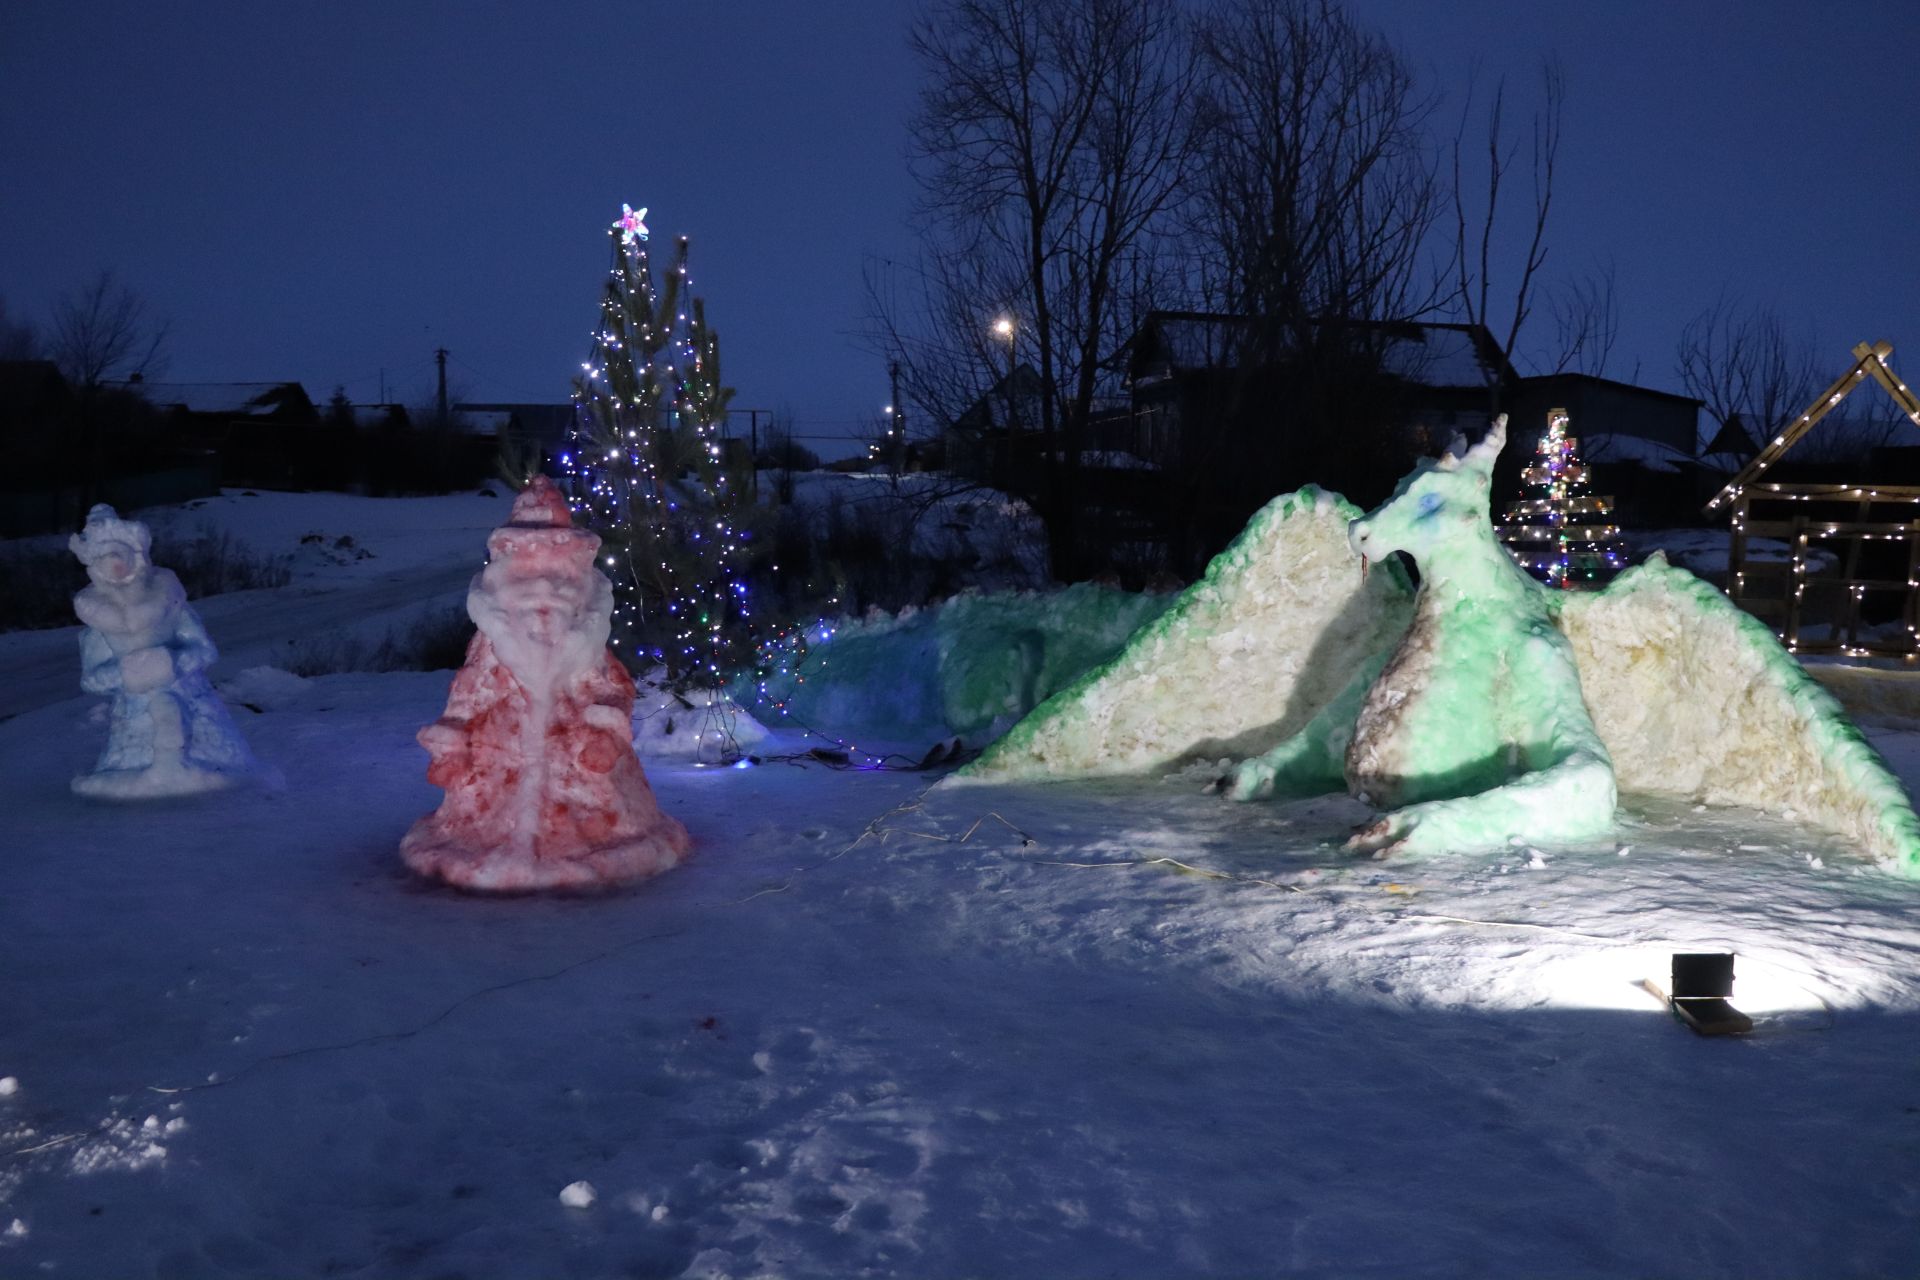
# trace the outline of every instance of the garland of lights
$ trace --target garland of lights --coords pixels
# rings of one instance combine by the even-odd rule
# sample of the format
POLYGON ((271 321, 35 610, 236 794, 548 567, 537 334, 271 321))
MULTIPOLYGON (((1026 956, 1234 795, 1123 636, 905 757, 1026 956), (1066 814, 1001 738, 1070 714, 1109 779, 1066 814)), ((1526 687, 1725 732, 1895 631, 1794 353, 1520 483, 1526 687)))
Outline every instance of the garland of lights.
POLYGON ((1620 569, 1625 561, 1619 527, 1611 522, 1612 499, 1585 493, 1589 470, 1578 456, 1576 439, 1566 433, 1571 418, 1563 408, 1549 410, 1547 430, 1537 445, 1535 461, 1523 470, 1523 481, 1535 496, 1507 505, 1497 535, 1515 561, 1532 575, 1551 586, 1564 589, 1572 583, 1604 582, 1620 569))
POLYGON ((574 513, 603 536, 603 566, 615 587, 613 646, 636 664, 664 664, 670 689, 715 688, 752 653, 754 623, 747 584, 735 569, 744 561, 742 539, 733 526, 734 488, 725 467, 720 436, 732 390, 721 385, 717 335, 706 322, 703 301, 691 297, 687 238, 681 237, 663 283, 657 284, 647 247, 646 209, 623 205, 621 217, 608 227, 612 259, 601 301, 601 321, 574 385, 574 419, 560 463, 574 513))

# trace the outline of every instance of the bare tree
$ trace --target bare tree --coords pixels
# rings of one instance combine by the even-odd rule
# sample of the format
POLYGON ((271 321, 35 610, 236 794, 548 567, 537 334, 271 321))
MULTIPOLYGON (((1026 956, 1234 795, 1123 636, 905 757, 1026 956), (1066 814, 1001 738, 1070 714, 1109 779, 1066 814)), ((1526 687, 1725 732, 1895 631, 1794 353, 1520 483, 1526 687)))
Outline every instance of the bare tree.
POLYGON ((1433 104, 1385 37, 1353 20, 1336 0, 1219 0, 1197 22, 1201 85, 1196 97, 1197 156, 1192 196, 1184 208, 1195 292, 1216 315, 1202 322, 1216 339, 1165 462, 1174 567, 1191 572, 1274 493, 1309 479, 1358 497, 1385 496, 1379 482, 1404 451, 1395 377, 1387 369, 1395 342, 1390 324, 1428 313, 1446 296, 1444 274, 1426 249, 1442 199, 1426 131, 1433 104))
POLYGON ((1824 384, 1811 339, 1791 336, 1771 308, 1759 304, 1745 309, 1724 295, 1683 327, 1676 349, 1678 372, 1685 392, 1699 399, 1717 428, 1738 416, 1756 446, 1762 446, 1799 413, 1824 384))
POLYGON ((1197 105, 1201 160, 1189 224, 1200 249, 1199 290, 1219 310, 1294 329, 1322 318, 1392 320, 1421 313, 1436 300, 1435 283, 1425 270, 1421 249, 1437 213, 1438 192, 1424 133, 1432 102, 1418 92, 1411 71, 1384 37, 1355 23, 1335 0, 1223 0, 1201 17, 1196 34, 1204 73, 1197 105))
POLYGON ((1619 332, 1615 272, 1611 262, 1603 269, 1567 282, 1548 292, 1547 303, 1555 334, 1551 360, 1539 362, 1552 374, 1569 371, 1603 377, 1619 332))
POLYGON ((1043 513, 1056 577, 1078 577, 1084 560, 1079 531, 1079 463, 1095 401, 1107 376, 1102 362, 1134 323, 1151 282, 1155 231, 1180 189, 1187 162, 1186 101, 1192 81, 1176 0, 945 0, 913 27, 912 45, 928 76, 910 131, 929 249, 903 307, 891 280, 871 283, 884 353, 900 362, 904 387, 925 421, 953 420, 958 411, 1026 364, 1037 381, 1033 420, 1019 424, 1039 434, 1043 513))
POLYGON ((145 300, 115 277, 111 269, 103 269, 89 284, 62 299, 55 307, 50 352, 64 375, 77 386, 90 392, 105 382, 138 374, 149 378, 163 371, 170 323, 154 314, 145 300))
MULTIPOLYGON (((1511 293, 1511 309, 1504 311, 1504 333, 1493 315, 1497 266, 1495 244, 1507 241, 1502 214, 1510 172, 1519 156, 1520 141, 1509 137, 1505 113, 1505 83, 1497 82, 1485 116, 1484 201, 1476 213, 1470 213, 1462 157, 1474 98, 1470 89, 1452 146, 1452 187, 1456 234, 1455 267, 1457 304, 1467 322, 1484 325, 1511 359, 1533 307, 1538 275, 1547 258, 1546 231, 1550 218, 1564 104, 1564 80, 1557 64, 1550 61, 1542 68, 1543 105, 1531 118, 1529 136, 1532 206, 1523 223, 1526 246, 1511 293)), ((1490 412, 1498 412, 1502 390, 1497 377, 1489 373, 1490 412)))

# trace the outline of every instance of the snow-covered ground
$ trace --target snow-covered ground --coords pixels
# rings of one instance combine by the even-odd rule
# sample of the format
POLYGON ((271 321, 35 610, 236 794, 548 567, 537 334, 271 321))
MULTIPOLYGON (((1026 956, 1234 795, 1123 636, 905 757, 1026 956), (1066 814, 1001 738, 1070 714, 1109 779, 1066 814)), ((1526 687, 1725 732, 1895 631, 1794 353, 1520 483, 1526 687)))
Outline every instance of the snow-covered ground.
MULTIPOLYGON (((481 900, 423 886, 403 873, 397 840, 437 800, 412 733, 439 713, 451 673, 246 678, 239 726, 288 786, 135 806, 88 804, 66 791, 102 741, 67 632, 67 687, 0 722, 7 816, 0 912, 0 1276, 532 1276, 1912 1276, 1920 1247, 1920 890, 1778 815, 1631 805, 1613 839, 1587 847, 1383 863, 1345 858, 1336 843, 1363 812, 1346 799, 1236 806, 1201 793, 1208 768, 1164 780, 946 788, 933 775, 775 762, 738 770, 651 761, 655 791, 698 842, 688 865, 622 895, 481 900), (1750 1038, 1705 1040, 1682 1030, 1641 986, 1689 948, 1738 952, 1735 1004, 1757 1016, 1750 1038)), ((414 560, 389 580, 465 580, 506 504, 464 496, 382 538, 376 509, 300 520, 414 560)), ((204 602, 212 634, 252 628, 269 648, 318 615, 339 626, 378 581, 377 560, 314 568, 287 589, 204 602)), ((1878 744, 1910 787, 1920 780, 1920 727, 1899 698, 1856 688, 1878 744)), ((0 647, 0 697, 20 683, 11 651, 0 647)))

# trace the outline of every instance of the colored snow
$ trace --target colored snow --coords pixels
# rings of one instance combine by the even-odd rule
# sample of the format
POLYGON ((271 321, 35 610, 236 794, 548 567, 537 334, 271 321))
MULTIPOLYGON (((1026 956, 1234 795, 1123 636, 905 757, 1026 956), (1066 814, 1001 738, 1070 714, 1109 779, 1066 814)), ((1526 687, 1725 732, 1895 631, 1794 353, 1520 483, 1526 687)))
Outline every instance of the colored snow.
POLYGON ((174 573, 148 563, 151 535, 144 523, 120 519, 111 506, 93 506, 82 532, 71 537, 70 548, 86 566, 90 584, 74 597, 75 612, 85 626, 80 635, 81 687, 89 694, 110 695, 107 744, 92 771, 73 778, 74 792, 95 798, 132 799, 191 794, 231 786, 255 773, 254 760, 204 673, 218 654, 174 573))
MULTIPOLYGON (((1735 608, 1713 586, 1657 557, 1625 573, 1603 593, 1561 596, 1560 622, 1578 655, 1582 691, 1624 791, 1768 810, 1848 835, 1871 854, 1920 877, 1920 825, 1899 783, 1835 700, 1755 618, 1735 608)), ((1899 686, 1903 673, 1885 673, 1881 683, 1899 686)))
POLYGON ((966 593, 929 607, 823 624, 811 629, 805 661, 796 669, 766 680, 763 693, 746 679, 735 684, 735 698, 754 707, 759 720, 840 735, 862 734, 897 743, 914 742, 930 732, 936 737, 962 736, 973 742, 995 735, 1111 654, 1137 629, 1166 609, 1172 597, 1134 593, 1083 582, 1054 592, 966 593))
POLYGON ((1142 627, 1115 656, 1049 700, 957 776, 957 781, 1125 774, 1161 769, 1184 760, 1242 755, 1265 748, 1311 721, 1337 696, 1351 677, 1353 664, 1387 652, 1409 622, 1412 592, 1397 565, 1364 577, 1346 542, 1346 524, 1360 512, 1342 498, 1310 487, 1270 502, 1166 613, 1142 627))
POLYGON ((478 631, 452 687, 444 714, 417 735, 431 757, 428 779, 447 793, 438 811, 418 821, 400 843, 408 867, 464 888, 497 891, 604 886, 653 876, 680 863, 691 843, 684 826, 660 811, 633 748, 634 684, 607 646, 612 608, 612 585, 593 563, 601 541, 592 532, 572 526, 565 498, 546 476, 537 476, 515 503, 509 521, 489 538, 490 563, 474 580, 467 603, 478 631))

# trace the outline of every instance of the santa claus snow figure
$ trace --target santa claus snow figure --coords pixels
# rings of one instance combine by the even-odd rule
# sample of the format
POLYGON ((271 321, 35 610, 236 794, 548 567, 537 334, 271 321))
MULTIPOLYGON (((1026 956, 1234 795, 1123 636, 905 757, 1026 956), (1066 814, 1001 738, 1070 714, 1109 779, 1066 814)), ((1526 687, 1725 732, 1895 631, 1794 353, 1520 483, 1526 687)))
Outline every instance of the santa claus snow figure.
POLYGON ((478 628, 440 718, 417 736, 432 758, 427 777, 446 792, 441 808, 416 823, 401 843, 401 856, 412 870, 467 889, 506 892, 613 885, 649 877, 679 864, 692 843, 684 825, 661 812, 632 747, 633 682, 607 647, 612 609, 612 584, 593 564, 601 539, 573 525, 565 498, 546 476, 537 476, 515 502, 508 523, 489 536, 490 561, 469 587, 468 610, 478 628))

